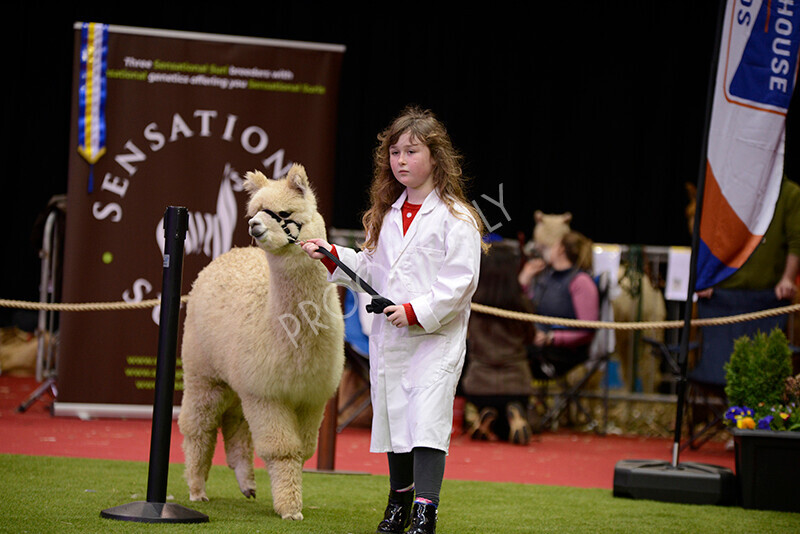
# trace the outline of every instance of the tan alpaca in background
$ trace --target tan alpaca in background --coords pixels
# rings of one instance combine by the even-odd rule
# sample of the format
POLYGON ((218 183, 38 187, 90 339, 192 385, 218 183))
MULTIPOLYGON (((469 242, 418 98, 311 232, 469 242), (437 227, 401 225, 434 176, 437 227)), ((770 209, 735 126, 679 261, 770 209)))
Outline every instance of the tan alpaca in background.
POLYGON ((209 500, 204 489, 217 439, 217 430, 221 426, 228 465, 234 470, 241 492, 247 497, 255 496, 253 452, 263 459, 269 471, 274 509, 284 519, 302 519, 302 466, 313 455, 326 402, 335 394, 343 368, 343 322, 337 289, 326 280, 326 268, 318 261, 311 260, 293 240, 325 237, 325 227, 303 167, 295 164, 283 180, 269 180, 260 172, 247 173, 245 187, 250 195, 248 210, 250 233, 260 247, 235 248, 213 260, 198 276, 190 293, 182 345, 184 391, 179 421, 186 463, 185 475, 192 501, 209 500))
MULTIPOLYGON (((571 231, 570 225, 573 215, 569 212, 558 214, 547 214, 538 209, 534 213, 535 224, 533 230, 531 242, 526 246, 525 253, 530 257, 536 250, 540 255, 546 249, 558 242, 571 231)), ((592 274, 592 242, 588 238, 583 240, 576 266, 592 274)))

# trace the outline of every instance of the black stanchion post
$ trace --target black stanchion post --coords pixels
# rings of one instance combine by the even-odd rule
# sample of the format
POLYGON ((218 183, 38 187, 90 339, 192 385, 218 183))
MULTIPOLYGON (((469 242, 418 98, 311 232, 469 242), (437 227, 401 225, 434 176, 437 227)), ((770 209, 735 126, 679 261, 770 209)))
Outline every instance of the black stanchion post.
POLYGON ((147 502, 166 502, 171 432, 172 410, 176 369, 177 334, 179 321, 184 244, 188 221, 188 212, 183 208, 169 208, 165 216, 165 251, 163 259, 163 271, 161 305, 159 326, 160 330, 157 359, 157 365, 149 463, 147 502))
POLYGON ((188 225, 188 210, 182 207, 168 207, 164 218, 165 240, 157 365, 148 476, 147 499, 101 511, 101 516, 106 518, 149 523, 195 523, 208 521, 208 516, 174 503, 166 503, 169 458, 176 363, 177 336, 179 321, 184 248, 184 242, 188 225))

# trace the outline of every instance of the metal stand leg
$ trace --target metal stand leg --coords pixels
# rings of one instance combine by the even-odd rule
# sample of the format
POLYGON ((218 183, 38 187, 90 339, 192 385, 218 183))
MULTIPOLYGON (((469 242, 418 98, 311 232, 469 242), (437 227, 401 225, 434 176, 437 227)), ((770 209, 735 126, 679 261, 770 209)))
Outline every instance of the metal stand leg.
POLYGON ((57 395, 55 378, 49 378, 37 387, 27 399, 16 408, 17 413, 23 413, 29 409, 31 405, 49 390, 54 399, 57 395))

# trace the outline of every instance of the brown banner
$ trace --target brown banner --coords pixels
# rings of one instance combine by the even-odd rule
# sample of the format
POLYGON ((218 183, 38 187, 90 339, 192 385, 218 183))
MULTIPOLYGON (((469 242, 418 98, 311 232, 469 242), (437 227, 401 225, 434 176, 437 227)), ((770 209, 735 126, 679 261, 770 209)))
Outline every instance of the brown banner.
MULTIPOLYGON (((163 216, 168 206, 186 206, 190 214, 183 274, 183 294, 187 294, 197 274, 210 260, 234 246, 250 246, 245 215, 246 196, 241 185, 244 172, 257 169, 274 178, 282 176, 294 161, 304 164, 317 194, 322 215, 331 220, 336 118, 340 70, 344 46, 108 26, 103 42, 87 42, 82 24, 76 24, 73 120, 70 154, 63 293, 63 302, 135 302, 160 297, 162 278, 163 216), (87 124, 106 137, 92 158, 87 158, 87 124), (104 95, 104 114, 91 117, 86 101, 96 106, 104 95), (105 87, 88 79, 105 67, 105 87), (97 60, 87 66, 87 55, 94 52, 97 60)), ((62 313, 56 414, 91 414, 123 405, 152 406, 160 310, 154 309, 62 313)), ((179 351, 175 403, 180 403, 181 379, 179 351)))

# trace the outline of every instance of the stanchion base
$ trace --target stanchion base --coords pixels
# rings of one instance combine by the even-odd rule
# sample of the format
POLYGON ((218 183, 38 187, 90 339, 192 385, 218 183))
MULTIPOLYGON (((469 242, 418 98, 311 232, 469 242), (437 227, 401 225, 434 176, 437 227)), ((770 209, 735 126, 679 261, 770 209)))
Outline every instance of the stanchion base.
POLYGON ((622 497, 680 503, 695 504, 727 505, 736 504, 736 479, 733 471, 724 467, 692 462, 679 463, 675 468, 671 463, 654 460, 622 460, 615 465, 613 497, 622 497))
POLYGON ((101 511, 100 515, 105 518, 128 521, 150 523, 201 523, 210 521, 208 516, 175 503, 153 503, 145 501, 137 501, 101 511))

